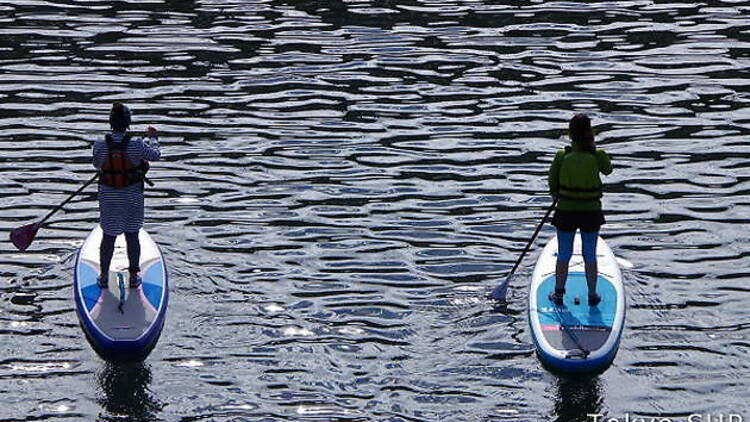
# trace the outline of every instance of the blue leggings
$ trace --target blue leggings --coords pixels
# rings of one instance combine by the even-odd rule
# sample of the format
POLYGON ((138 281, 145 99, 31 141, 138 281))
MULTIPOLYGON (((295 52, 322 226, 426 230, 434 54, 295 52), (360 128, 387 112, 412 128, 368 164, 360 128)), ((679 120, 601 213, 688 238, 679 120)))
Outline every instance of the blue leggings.
MULTIPOLYGON (((558 250, 557 262, 569 262, 571 258, 573 250, 575 231, 571 232, 557 230, 558 250)), ((596 251, 598 232, 585 232, 581 231, 582 243, 582 253, 585 262, 596 262, 596 251)))

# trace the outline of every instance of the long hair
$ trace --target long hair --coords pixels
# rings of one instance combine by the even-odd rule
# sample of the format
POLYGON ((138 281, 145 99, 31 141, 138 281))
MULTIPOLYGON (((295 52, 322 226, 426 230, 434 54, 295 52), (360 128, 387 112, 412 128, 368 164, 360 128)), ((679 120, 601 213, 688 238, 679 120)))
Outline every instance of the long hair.
POLYGON ((569 135, 573 143, 574 144, 586 147, 594 148, 594 136, 590 119, 586 114, 578 113, 569 121, 569 135))
POLYGON ((114 131, 123 132, 127 130, 131 123, 131 113, 128 107, 119 102, 115 102, 112 106, 109 117, 109 122, 111 127, 114 131))

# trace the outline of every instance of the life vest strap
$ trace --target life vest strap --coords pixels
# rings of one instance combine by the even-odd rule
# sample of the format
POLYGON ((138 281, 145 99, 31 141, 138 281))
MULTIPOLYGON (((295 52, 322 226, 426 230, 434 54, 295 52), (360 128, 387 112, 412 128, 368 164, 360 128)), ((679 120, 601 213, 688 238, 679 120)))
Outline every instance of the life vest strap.
POLYGON ((596 193, 601 192, 601 186, 594 187, 590 188, 582 188, 572 187, 563 185, 559 185, 560 189, 562 189, 573 192, 588 193, 596 193))
POLYGON ((598 195, 594 196, 581 197, 568 195, 561 191, 559 192, 558 193, 558 197, 562 199, 577 201, 592 201, 597 200, 602 198, 603 196, 601 192, 598 195))
POLYGON ((101 169, 100 172, 106 174, 116 174, 114 175, 131 174, 136 173, 141 174, 148 169, 149 165, 145 161, 141 161, 140 164, 129 169, 116 170, 106 169, 101 169))

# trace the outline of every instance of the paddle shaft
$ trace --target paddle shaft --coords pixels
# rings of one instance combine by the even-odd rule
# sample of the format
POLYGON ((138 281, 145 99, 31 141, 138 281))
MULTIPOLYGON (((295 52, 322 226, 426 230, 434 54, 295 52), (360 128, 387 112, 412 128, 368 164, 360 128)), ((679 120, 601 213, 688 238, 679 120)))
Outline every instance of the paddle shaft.
POLYGON ((536 228, 533 234, 529 240, 520 256, 507 276, 506 280, 512 276, 531 247, 541 229, 551 213, 557 205, 558 200, 555 198, 550 206, 547 210, 544 216, 541 221, 536 228))
POLYGON ((36 224, 40 226, 54 214, 62 208, 66 204, 81 192, 98 178, 99 174, 97 172, 94 176, 83 185, 60 204, 52 210, 43 218, 36 224))
MULTIPOLYGON (((81 192, 92 183, 99 177, 98 171, 94 176, 83 185, 60 204, 52 210, 41 220, 36 224, 40 226, 54 214, 62 208, 66 204, 81 192)), ((150 185, 148 186, 153 186, 153 182, 144 176, 144 181, 150 185)))

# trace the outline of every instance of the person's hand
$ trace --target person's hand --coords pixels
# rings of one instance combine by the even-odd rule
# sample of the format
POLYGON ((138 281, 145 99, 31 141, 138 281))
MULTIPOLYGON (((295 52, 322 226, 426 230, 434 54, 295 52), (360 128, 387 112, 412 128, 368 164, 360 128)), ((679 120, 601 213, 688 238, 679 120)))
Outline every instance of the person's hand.
POLYGON ((147 129, 147 135, 150 137, 156 137, 158 136, 158 132, 157 129, 151 126, 150 125, 147 129))

